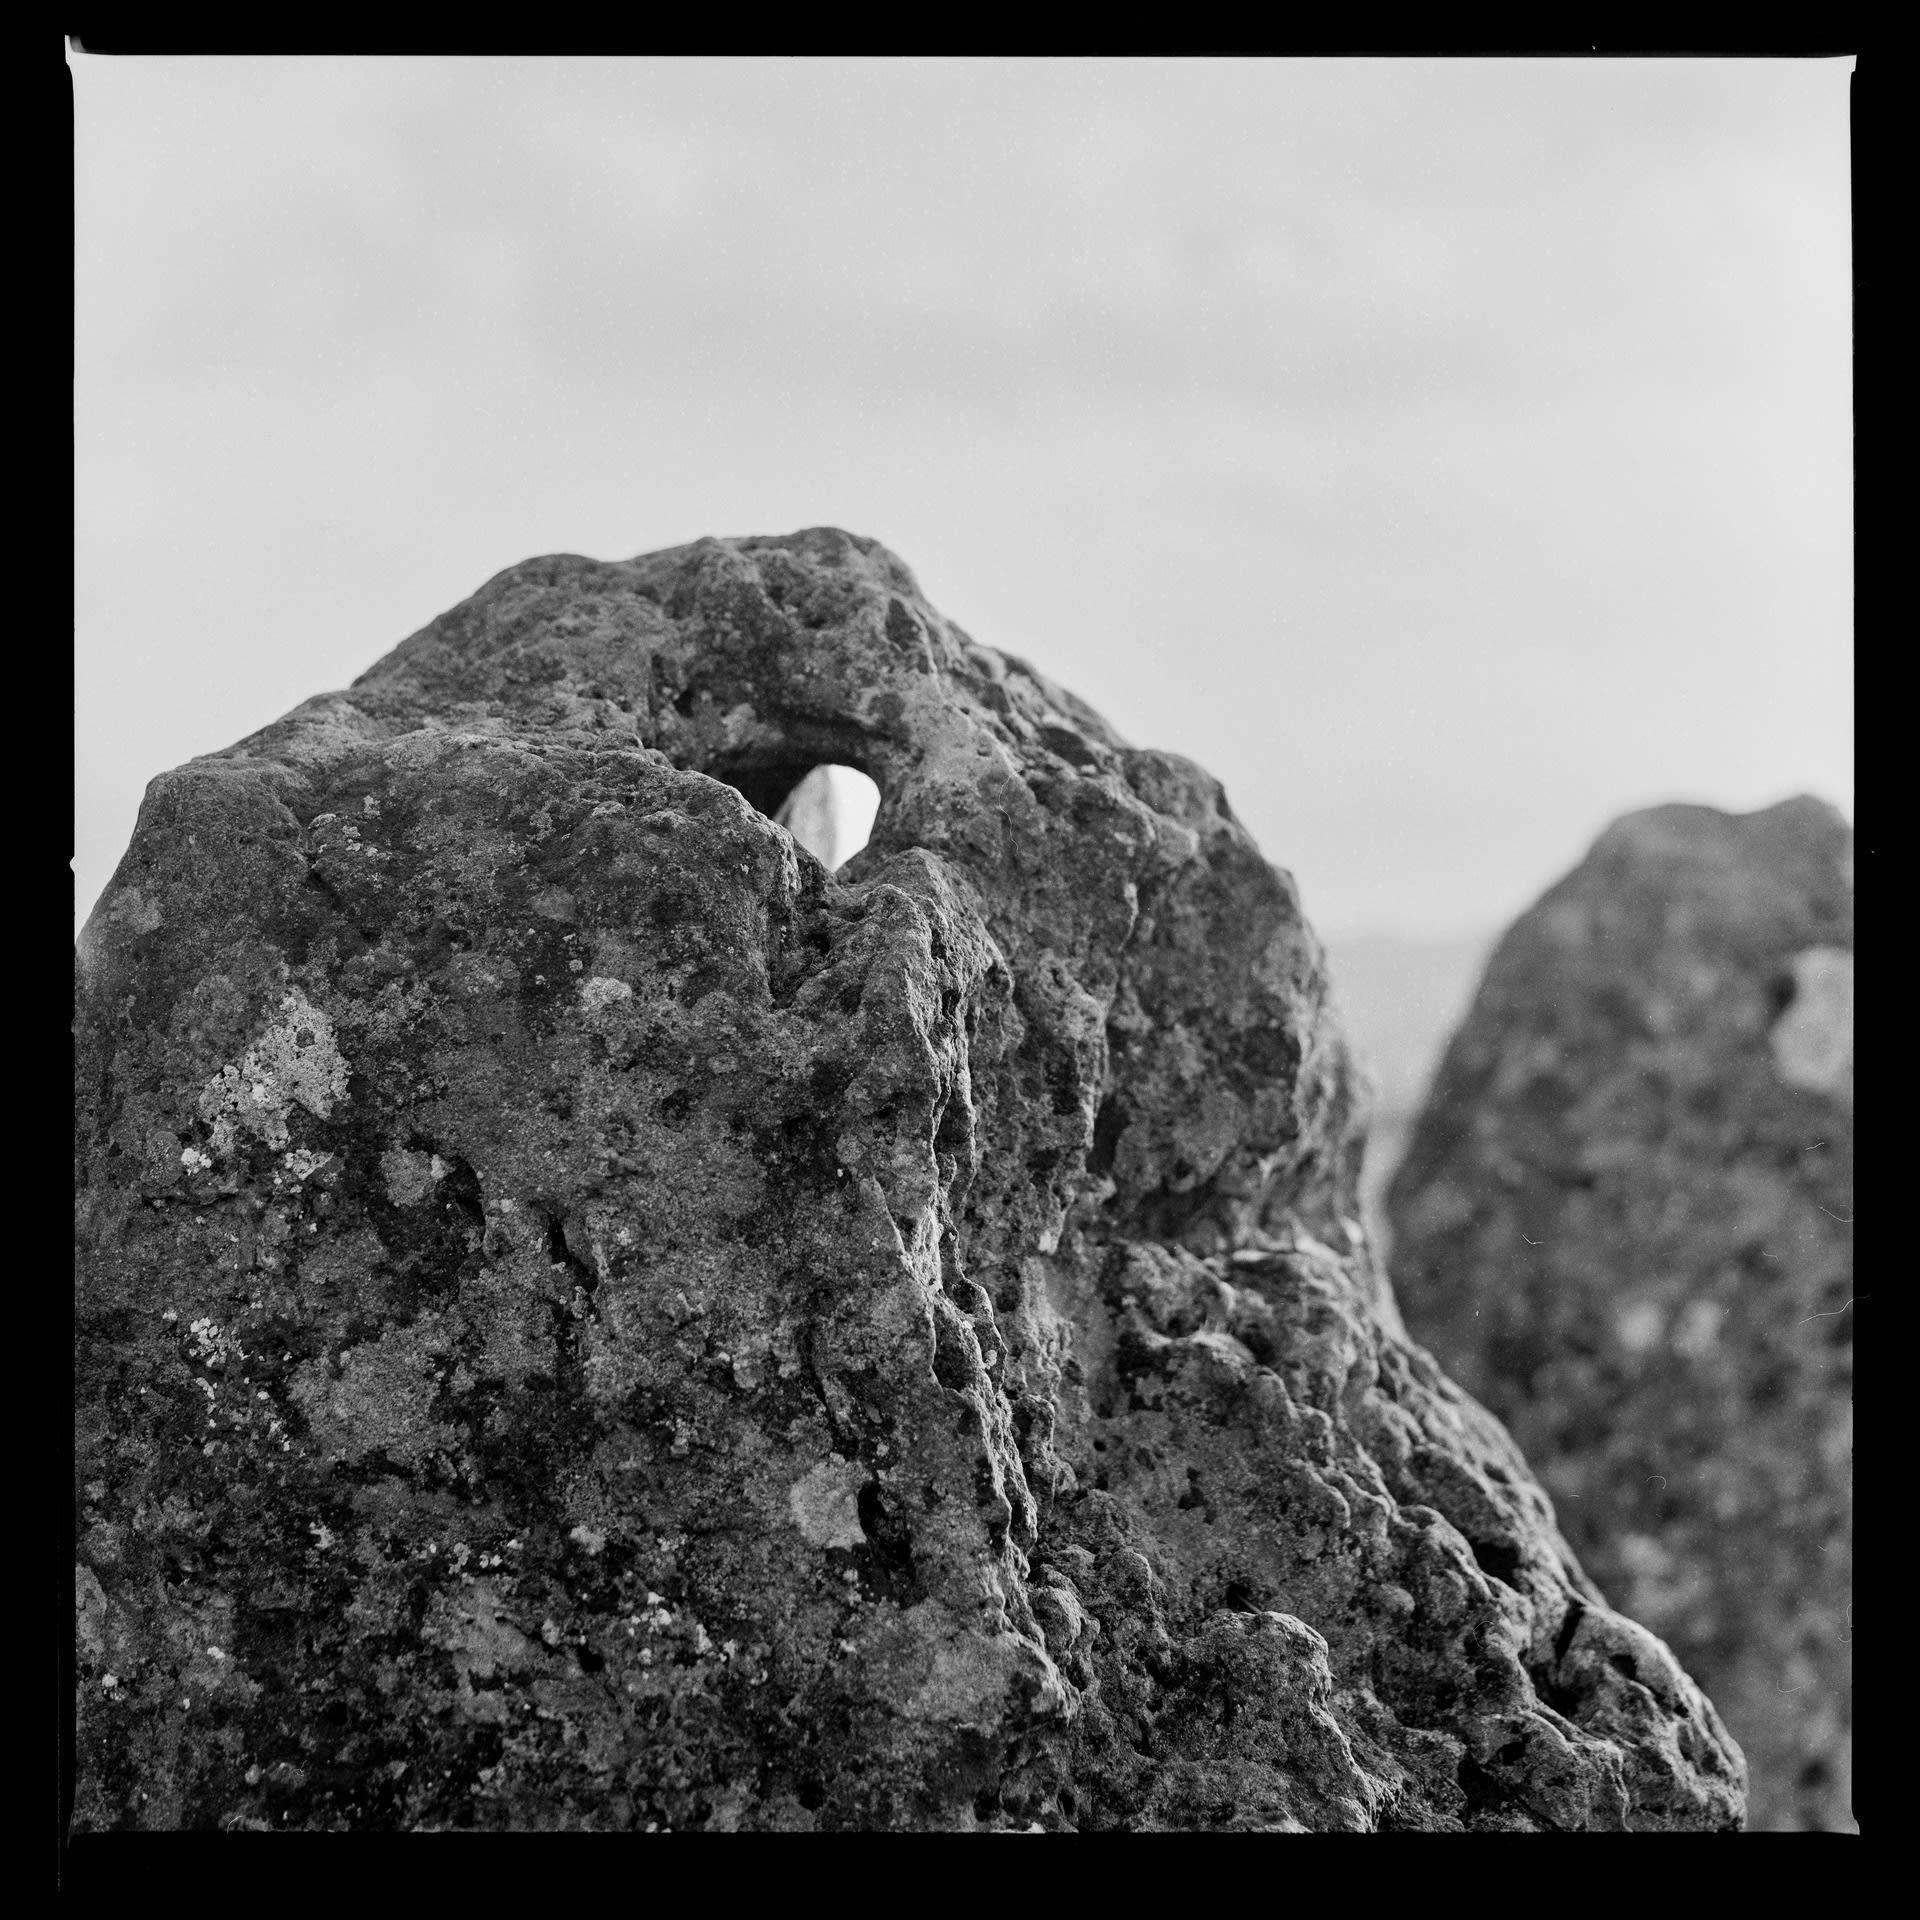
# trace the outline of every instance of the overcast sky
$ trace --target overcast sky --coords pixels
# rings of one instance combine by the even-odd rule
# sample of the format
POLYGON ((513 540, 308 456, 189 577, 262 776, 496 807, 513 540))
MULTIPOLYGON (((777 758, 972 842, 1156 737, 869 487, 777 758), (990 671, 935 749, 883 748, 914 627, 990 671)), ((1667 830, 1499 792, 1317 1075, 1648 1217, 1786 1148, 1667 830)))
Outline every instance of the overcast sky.
POLYGON ((1131 738, 1205 763, 1324 931, 1445 935, 1503 925, 1627 809, 1682 798, 1744 810, 1809 790, 1852 812, 1849 61, 1096 61, 121 59, 76 55, 76 911, 84 917, 125 847, 146 780, 337 687, 503 567, 547 551, 619 558, 692 539, 836 524, 888 543, 950 618, 1074 688, 1131 738))

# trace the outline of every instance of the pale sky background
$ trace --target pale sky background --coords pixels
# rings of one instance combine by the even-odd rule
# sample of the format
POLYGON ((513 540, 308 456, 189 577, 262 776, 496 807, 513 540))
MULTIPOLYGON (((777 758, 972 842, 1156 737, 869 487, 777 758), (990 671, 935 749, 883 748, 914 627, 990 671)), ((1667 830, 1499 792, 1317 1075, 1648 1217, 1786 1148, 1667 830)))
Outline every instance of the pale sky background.
POLYGON ((951 619, 1072 687, 1135 742, 1184 752, 1216 772, 1269 858, 1293 871, 1321 931, 1438 937, 1499 929, 1627 809, 1677 799, 1747 810, 1807 790, 1853 810, 1848 61, 1003 61, 104 58, 76 54, 76 913, 87 913, 125 847, 146 780, 350 679, 505 566, 550 551, 618 558, 693 539, 835 524, 887 542, 951 619))

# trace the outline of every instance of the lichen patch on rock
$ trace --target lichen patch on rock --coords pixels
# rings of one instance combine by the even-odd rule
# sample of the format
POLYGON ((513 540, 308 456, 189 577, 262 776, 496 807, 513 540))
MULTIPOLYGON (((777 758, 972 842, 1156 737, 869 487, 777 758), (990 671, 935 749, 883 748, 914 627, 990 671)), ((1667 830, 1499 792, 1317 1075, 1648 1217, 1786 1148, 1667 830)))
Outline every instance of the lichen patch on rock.
POLYGON ((224 1067, 200 1090, 198 1116, 210 1124, 215 1152, 230 1155, 239 1130, 255 1132, 273 1148, 288 1146, 287 1116, 296 1103, 321 1120, 330 1118, 334 1103, 346 1097, 349 1073, 328 1018, 296 988, 282 998, 278 1019, 258 1037, 239 1062, 224 1067))
POLYGON ((1786 1084, 1851 1100, 1853 1058, 1853 956, 1849 950, 1820 945, 1794 955, 1791 962, 1794 997, 1769 1034, 1776 1071, 1786 1084))
POLYGON ((868 1477, 858 1464, 833 1457, 817 1464, 789 1488, 788 1503, 795 1524, 812 1545, 823 1548, 856 1548, 867 1544, 859 1519, 858 1496, 868 1477))

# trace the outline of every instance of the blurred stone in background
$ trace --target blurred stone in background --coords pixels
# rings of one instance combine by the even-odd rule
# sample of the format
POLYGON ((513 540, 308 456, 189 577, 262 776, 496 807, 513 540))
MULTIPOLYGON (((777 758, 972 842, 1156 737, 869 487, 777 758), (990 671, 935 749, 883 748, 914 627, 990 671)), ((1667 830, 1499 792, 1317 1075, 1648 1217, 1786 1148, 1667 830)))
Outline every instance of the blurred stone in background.
POLYGON ((1851 835, 1842 817, 1820 801, 1802 797, 1747 816, 1673 805, 1625 817, 1505 936, 1443 1065, 1388 1192, 1395 1286, 1408 1327, 1456 1380, 1503 1418, 1556 1501, 1561 1527, 1609 1600, 1663 1637, 1712 1697, 1748 1756, 1752 1830, 1850 1830, 1850 1526, 1853 1255, 1851 835))

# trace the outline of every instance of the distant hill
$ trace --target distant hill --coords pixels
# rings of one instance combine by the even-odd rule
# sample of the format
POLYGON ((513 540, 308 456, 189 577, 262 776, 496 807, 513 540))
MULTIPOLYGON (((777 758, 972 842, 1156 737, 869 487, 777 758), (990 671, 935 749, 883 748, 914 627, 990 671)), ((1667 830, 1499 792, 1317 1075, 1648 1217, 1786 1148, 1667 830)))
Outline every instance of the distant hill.
POLYGON ((1380 1250, 1389 1246, 1380 1202, 1446 1042, 1462 1020, 1499 933, 1430 941, 1385 933, 1323 938, 1330 960, 1335 1002, 1348 1037, 1375 1087, 1375 1108, 1361 1190, 1368 1226, 1380 1250))

